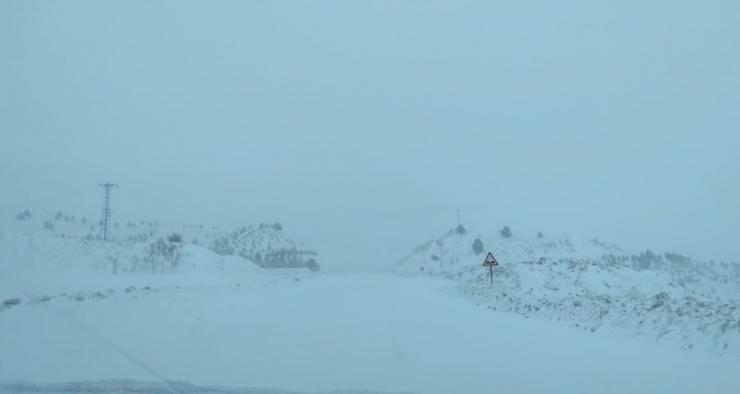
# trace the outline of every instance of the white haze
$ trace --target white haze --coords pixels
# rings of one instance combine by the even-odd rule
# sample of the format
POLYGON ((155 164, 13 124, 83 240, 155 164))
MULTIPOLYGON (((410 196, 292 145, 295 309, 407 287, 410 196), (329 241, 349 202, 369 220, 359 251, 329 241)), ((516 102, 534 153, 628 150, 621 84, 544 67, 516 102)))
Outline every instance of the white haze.
POLYGON ((97 217, 102 204, 99 183, 114 182, 114 216, 178 223, 234 226, 274 220, 337 264, 387 265, 404 256, 416 244, 455 225, 457 208, 470 231, 490 233, 506 224, 519 234, 554 233, 598 237, 634 250, 650 248, 721 260, 738 260, 740 227, 740 111, 740 4, 736 2, 452 2, 174 2, 15 2, 0 2, 0 213, 8 219, 19 210, 66 212, 97 217))

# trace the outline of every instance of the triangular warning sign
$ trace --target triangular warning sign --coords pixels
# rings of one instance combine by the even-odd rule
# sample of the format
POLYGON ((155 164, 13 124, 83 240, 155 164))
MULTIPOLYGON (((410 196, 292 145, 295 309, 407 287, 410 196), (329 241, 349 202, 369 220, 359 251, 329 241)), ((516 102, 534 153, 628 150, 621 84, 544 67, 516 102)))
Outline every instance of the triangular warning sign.
POLYGON ((494 256, 489 252, 486 257, 484 261, 483 266, 499 266, 499 265, 494 256))

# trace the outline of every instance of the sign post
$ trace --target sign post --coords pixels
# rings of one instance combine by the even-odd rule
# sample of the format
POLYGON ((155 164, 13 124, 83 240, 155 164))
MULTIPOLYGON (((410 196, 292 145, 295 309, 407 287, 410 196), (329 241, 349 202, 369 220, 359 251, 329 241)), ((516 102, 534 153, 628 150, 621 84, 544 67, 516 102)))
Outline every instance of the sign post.
POLYGON ((490 251, 488 253, 484 261, 483 266, 488 266, 490 271, 491 286, 493 282, 493 273, 492 268, 495 266, 499 266, 499 265, 495 258, 490 251))

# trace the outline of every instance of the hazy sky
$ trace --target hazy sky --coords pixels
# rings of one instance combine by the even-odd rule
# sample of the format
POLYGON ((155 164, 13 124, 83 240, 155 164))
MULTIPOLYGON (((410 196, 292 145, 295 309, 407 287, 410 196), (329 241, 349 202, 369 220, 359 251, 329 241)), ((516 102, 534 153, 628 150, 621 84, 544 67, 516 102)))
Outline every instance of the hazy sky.
POLYGON ((514 1, 307 1, 175 1, 64 2, 0 1, 0 210, 7 219, 18 209, 57 210, 97 216, 101 207, 100 182, 120 183, 114 195, 114 214, 125 218, 233 226, 264 221, 280 221, 288 232, 316 247, 328 260, 378 264, 395 262, 418 244, 453 227, 457 208, 470 232, 491 234, 506 224, 518 235, 566 234, 596 237, 634 249, 669 250, 705 258, 740 260, 740 3, 736 1, 514 1))

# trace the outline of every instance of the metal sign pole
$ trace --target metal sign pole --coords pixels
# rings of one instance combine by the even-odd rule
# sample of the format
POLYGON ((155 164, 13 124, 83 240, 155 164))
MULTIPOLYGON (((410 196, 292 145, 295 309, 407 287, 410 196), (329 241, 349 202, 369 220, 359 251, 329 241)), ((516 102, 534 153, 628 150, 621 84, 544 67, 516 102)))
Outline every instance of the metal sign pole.
POLYGON ((486 257, 484 261, 483 266, 489 266, 490 280, 491 286, 493 283, 493 266, 497 266, 499 265, 494 256, 489 252, 486 257))

